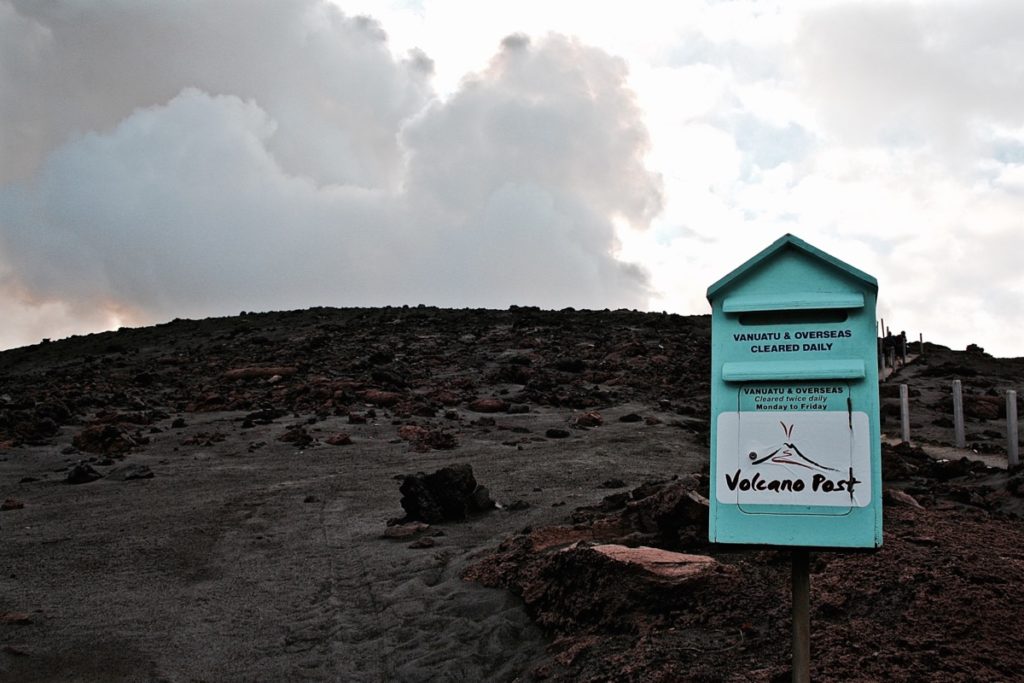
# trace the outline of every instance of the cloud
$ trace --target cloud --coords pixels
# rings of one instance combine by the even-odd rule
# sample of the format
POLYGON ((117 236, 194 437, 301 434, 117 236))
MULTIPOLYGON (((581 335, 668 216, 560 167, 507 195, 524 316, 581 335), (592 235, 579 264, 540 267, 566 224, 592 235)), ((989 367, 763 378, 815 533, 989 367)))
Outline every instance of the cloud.
POLYGON ((288 172, 313 177, 316 181, 379 185, 397 172, 401 154, 394 137, 395 128, 421 108, 429 94, 429 64, 416 54, 401 63, 391 57, 383 30, 371 19, 346 17, 322 1, 227 0, 215 3, 192 0, 170 3, 141 3, 119 0, 99 4, 71 2, 0 2, 0 43, 5 51, 0 78, 0 110, 7 129, 19 132, 2 137, 0 181, 27 178, 42 162, 48 152, 80 133, 109 130, 136 108, 164 104, 186 87, 254 100, 281 125, 268 145, 288 172))
POLYGON ((926 4, 899 2, 847 3, 806 14, 794 47, 808 96, 815 100, 830 131, 853 144, 885 143, 895 147, 930 147, 944 152, 960 154, 978 133, 977 123, 1020 126, 1024 121, 1020 104, 1024 99, 1024 45, 1019 38, 1024 30, 1024 6, 1013 0, 1004 0, 979 4, 945 2, 926 4))
POLYGON ((25 336, 5 344, 31 342, 45 320, 57 331, 94 328, 98 321, 152 322, 173 317, 316 305, 375 305, 425 302, 450 306, 528 304, 587 307, 643 307, 649 294, 646 273, 615 258, 617 222, 643 229, 662 206, 660 179, 643 166, 649 142, 622 61, 564 36, 512 36, 501 44, 491 64, 442 102, 428 85, 433 64, 423 52, 392 58, 382 28, 371 20, 347 17, 321 2, 134 3, 0 2, 0 48, 17 68, 0 70, 0 113, 21 135, 4 134, 0 147, 0 275, 8 315, 24 321, 25 336))
POLYGON ((678 44, 665 52, 672 67, 649 72, 650 86, 639 90, 644 106, 652 111, 653 167, 665 171, 667 205, 647 234, 628 237, 623 254, 650 267, 654 306, 696 312, 704 306, 704 288, 783 233, 791 232, 879 277, 880 311, 890 325, 957 348, 975 342, 1000 355, 1021 355, 1017 330, 1024 326, 1024 279, 1014 262, 1024 243, 1024 119, 1022 83, 1024 11, 1019 3, 816 2, 800 4, 727 3, 729 13, 747 14, 727 22, 696 22, 678 33, 678 44))

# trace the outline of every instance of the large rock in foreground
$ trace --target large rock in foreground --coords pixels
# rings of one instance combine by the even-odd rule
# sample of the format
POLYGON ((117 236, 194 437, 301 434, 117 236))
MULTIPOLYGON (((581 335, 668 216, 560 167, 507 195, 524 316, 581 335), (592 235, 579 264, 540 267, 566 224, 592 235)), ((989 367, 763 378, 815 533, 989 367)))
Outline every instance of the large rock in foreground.
POLYGON ((527 578, 522 587, 523 599, 535 613, 540 624, 558 631, 593 632, 597 631, 630 632, 643 631, 648 623, 666 618, 671 612, 687 608, 694 599, 694 593, 711 577, 727 571, 715 559, 705 556, 672 552, 645 546, 630 548, 622 545, 605 544, 588 547, 574 546, 549 555, 536 574, 527 578))
POLYGON ((495 505, 486 488, 477 484, 471 466, 467 464, 458 464, 443 468, 431 474, 419 473, 405 476, 400 487, 402 495, 401 504, 407 515, 406 520, 417 520, 433 523, 465 520, 469 515, 494 509, 495 505))
POLYGON ((669 583, 678 583, 697 578, 718 564, 716 560, 706 555, 686 554, 667 551, 662 549, 643 546, 631 547, 615 544, 606 544, 592 547, 593 551, 599 553, 612 560, 641 569, 652 581, 663 581, 669 583))

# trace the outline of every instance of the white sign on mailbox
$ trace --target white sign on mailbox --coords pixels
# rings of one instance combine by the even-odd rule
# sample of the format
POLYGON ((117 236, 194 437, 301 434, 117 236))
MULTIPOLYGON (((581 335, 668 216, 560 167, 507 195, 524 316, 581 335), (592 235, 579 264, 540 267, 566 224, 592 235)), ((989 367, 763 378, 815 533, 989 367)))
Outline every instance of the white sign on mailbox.
POLYGON ((813 412, 784 412, 772 411, 721 412, 718 417, 717 462, 715 493, 718 502, 735 505, 823 506, 836 509, 831 514, 841 514, 853 507, 864 507, 871 503, 871 454, 868 415, 862 412, 831 411, 813 412))

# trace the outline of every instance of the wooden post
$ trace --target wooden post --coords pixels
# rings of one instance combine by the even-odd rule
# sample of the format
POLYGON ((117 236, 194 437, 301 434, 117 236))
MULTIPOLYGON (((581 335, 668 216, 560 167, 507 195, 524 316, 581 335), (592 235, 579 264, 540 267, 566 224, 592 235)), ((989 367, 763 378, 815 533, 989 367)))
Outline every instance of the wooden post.
POLYGON ((907 342, 905 334, 901 333, 900 344, 901 366, 906 366, 907 358, 907 342))
POLYGON ((1017 417, 1017 395, 1015 390, 1008 390, 1006 396, 1006 402, 1008 447, 1007 451, 1008 455, 1008 466, 1013 467, 1020 464, 1019 451, 1019 437, 1017 417))
POLYGON ((923 334, 924 333, 919 333, 919 354, 921 358, 924 358, 923 334))
POLYGON ((963 406, 961 379, 953 380, 952 387, 955 439, 955 446, 958 448, 966 448, 963 406))
POLYGON ((810 592, 809 550, 802 548, 796 548, 792 552, 792 683, 809 683, 810 645, 809 612, 810 592))
POLYGON ((877 342, 878 344, 878 368, 880 372, 884 370, 885 364, 883 341, 880 337, 877 342))
POLYGON ((909 393, 907 384, 900 384, 901 431, 901 439, 903 442, 910 443, 910 429, 909 406, 909 393))

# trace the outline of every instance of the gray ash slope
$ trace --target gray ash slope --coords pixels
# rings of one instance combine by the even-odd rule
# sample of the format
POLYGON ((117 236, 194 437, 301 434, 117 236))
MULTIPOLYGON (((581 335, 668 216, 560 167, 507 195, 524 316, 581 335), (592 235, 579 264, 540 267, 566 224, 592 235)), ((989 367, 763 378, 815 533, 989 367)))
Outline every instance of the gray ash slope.
MULTIPOLYGON (((0 353, 0 565, 0 678, 31 681, 242 680, 513 680, 544 676, 558 680, 774 680, 787 676, 786 558, 782 553, 721 554, 707 548, 698 525, 666 536, 663 522, 631 520, 645 496, 675 508, 671 494, 707 466, 709 318, 613 311, 381 309, 310 309, 193 321, 79 337, 0 353), (501 554, 503 538, 516 550, 536 538, 593 538, 623 527, 613 539, 714 554, 727 571, 665 615, 660 599, 620 607, 622 576, 564 571, 545 554, 501 554), (399 537, 386 537, 388 520, 400 516, 401 476, 454 464, 467 463, 503 508, 399 537), (489 589, 461 578, 480 565, 495 569, 483 583, 512 589, 489 589), (80 462, 102 476, 68 485, 80 462), (589 622, 572 609, 582 600, 598 610, 589 622), (549 597, 525 604, 517 593, 549 597)), ((916 501, 894 496, 886 507, 886 546, 873 556, 822 554, 814 565, 815 649, 835 656, 816 660, 816 678, 847 680, 1018 680, 1019 660, 1012 639, 1024 607, 1007 582, 1023 565, 1020 511, 1024 472, 995 471, 967 463, 936 464, 918 450, 885 449, 886 480, 916 501)), ((949 381, 962 378, 968 398, 968 433, 979 450, 999 455, 1000 392, 1024 381, 1024 359, 999 359, 927 345, 925 358, 883 384, 883 414, 895 415, 894 382, 910 383, 915 439, 927 444, 949 443, 949 381)))
POLYGON ((0 499, 7 508, 0 515, 0 677, 29 681, 236 680, 513 680, 546 665, 548 639, 513 596, 460 578, 473 558, 519 528, 558 522, 568 510, 602 498, 601 484, 616 478, 632 483, 700 468, 706 460, 708 319, 631 312, 545 311, 525 308, 497 311, 392 308, 300 311, 192 321, 73 338, 0 353, 0 499), (401 516, 401 476, 457 463, 468 464, 504 508, 457 523, 432 527, 414 539, 388 536, 388 520, 401 516))

